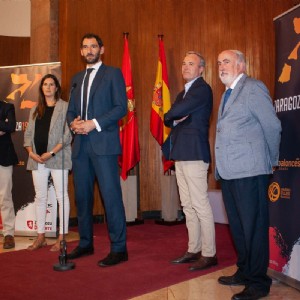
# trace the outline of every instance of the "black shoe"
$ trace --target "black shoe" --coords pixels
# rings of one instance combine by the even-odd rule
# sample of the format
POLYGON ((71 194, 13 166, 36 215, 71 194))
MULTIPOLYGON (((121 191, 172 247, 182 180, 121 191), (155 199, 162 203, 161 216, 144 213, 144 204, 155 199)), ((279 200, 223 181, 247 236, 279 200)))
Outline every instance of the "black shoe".
POLYGON ((171 263, 175 264, 186 263, 194 262, 198 260, 201 256, 201 252, 195 253, 186 252, 182 257, 176 258, 176 259, 171 261, 171 263))
POLYGON ((234 275, 230 276, 222 276, 218 278, 218 282, 223 285, 237 286, 240 285, 246 285, 246 280, 243 279, 235 273, 234 275))
POLYGON ((71 253, 67 254, 67 258, 70 259, 75 259, 81 257, 90 255, 94 254, 94 248, 92 247, 86 248, 82 248, 79 246, 76 247, 76 248, 71 251, 71 253))
POLYGON ((98 266, 103 267, 107 267, 115 265, 128 260, 128 253, 126 252, 110 252, 107 257, 103 259, 98 262, 98 266))
POLYGON ((246 287, 242 292, 235 294, 232 296, 232 300, 255 300, 265 297, 270 293, 268 292, 256 289, 254 287, 248 286, 250 287, 246 287))

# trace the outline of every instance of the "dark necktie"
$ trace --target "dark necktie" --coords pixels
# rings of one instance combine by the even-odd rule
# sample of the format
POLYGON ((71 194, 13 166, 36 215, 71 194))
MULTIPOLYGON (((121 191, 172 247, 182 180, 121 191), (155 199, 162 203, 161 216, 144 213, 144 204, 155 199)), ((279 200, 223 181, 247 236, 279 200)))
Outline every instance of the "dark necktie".
POLYGON ((232 89, 230 88, 228 88, 225 93, 224 99, 223 103, 222 112, 223 113, 225 106, 230 95, 232 91, 232 89))
POLYGON ((83 95, 82 110, 82 114, 81 118, 82 120, 86 120, 86 113, 88 98, 87 100, 88 91, 88 87, 89 79, 91 72, 95 69, 91 68, 88 68, 86 72, 86 74, 83 85, 83 95))

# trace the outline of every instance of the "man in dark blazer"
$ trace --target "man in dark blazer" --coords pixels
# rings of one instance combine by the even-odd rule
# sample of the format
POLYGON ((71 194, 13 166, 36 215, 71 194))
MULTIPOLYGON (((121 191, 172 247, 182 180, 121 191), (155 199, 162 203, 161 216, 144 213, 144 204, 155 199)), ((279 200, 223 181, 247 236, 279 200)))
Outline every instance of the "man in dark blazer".
POLYGON ((211 159, 210 152, 210 147, 208 137, 209 123, 213 104, 211 87, 204 80, 202 76, 205 66, 205 60, 198 52, 191 51, 186 54, 182 64, 182 72, 183 78, 186 82, 184 91, 180 92, 170 110, 165 114, 164 119, 165 125, 172 128, 168 142, 170 142, 170 150, 169 159, 174 160, 175 164, 176 176, 181 202, 186 219, 186 224, 188 231, 188 250, 184 255, 172 261, 174 263, 193 263, 188 270, 202 270, 208 268, 217 264, 214 221, 212 211, 208 197, 208 190, 207 175, 209 164, 211 159))
POLYGON ((15 214, 14 207, 12 199, 12 189, 13 181, 12 183, 13 165, 18 164, 18 160, 11 137, 11 133, 15 131, 16 125, 15 109, 13 104, 8 103, 4 101, 0 101, 0 206, 3 229, 3 237, 4 235, 3 248, 6 249, 10 249, 15 247, 14 233, 15 231, 15 214))
POLYGON ((262 82, 249 77, 245 74, 246 64, 244 56, 239 50, 226 50, 219 54, 218 60, 219 70, 219 76, 226 88, 220 104, 216 132, 215 154, 216 158, 216 178, 221 180, 222 193, 231 231, 237 252, 237 272, 231 276, 222 276, 217 280, 224 285, 245 285, 245 290, 232 296, 233 300, 253 300, 266 296, 270 291, 271 280, 267 275, 267 270, 269 263, 269 231, 268 194, 269 176, 272 172, 273 167, 278 165, 281 124, 276 115, 268 90, 262 82))
POLYGON ((106 65, 101 60, 101 56, 104 52, 104 47, 101 39, 96 34, 86 34, 81 41, 81 54, 87 65, 87 69, 76 74, 73 78, 71 84, 71 94, 67 117, 68 124, 75 135, 72 153, 75 192, 80 240, 79 244, 68 256, 69 260, 94 253, 93 240, 93 217, 94 181, 96 176, 105 208, 106 218, 111 245, 109 255, 97 263, 102 267, 115 265, 128 259, 126 243, 126 223, 125 212, 123 204, 118 165, 118 156, 121 152, 118 121, 127 113, 127 103, 125 83, 120 70, 106 65), (83 81, 88 82, 86 91, 83 81), (84 100, 86 93, 88 97, 84 100))

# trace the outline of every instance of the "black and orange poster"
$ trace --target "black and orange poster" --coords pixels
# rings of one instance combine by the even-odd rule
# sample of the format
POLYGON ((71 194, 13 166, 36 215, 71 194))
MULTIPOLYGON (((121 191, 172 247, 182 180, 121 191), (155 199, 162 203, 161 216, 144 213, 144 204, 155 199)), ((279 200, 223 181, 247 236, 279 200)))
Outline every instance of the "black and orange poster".
POLYGON ((280 150, 279 165, 278 170, 276 170, 269 188, 270 210, 270 228, 269 232, 270 242, 270 262, 269 267, 276 271, 299 281, 300 279, 300 267, 299 263, 300 255, 300 220, 299 216, 300 206, 300 127, 299 123, 300 117, 300 5, 273 20, 275 25, 276 43, 276 74, 274 106, 282 125, 282 134, 280 150))
MULTIPOLYGON (((18 165, 15 166, 13 172, 13 199, 15 210, 17 216, 16 225, 16 232, 17 230, 17 224, 19 223, 18 214, 28 206, 34 202, 34 191, 31 172, 26 171, 27 157, 27 151, 23 148, 24 134, 28 121, 30 109, 36 104, 38 97, 38 91, 41 78, 48 73, 55 74, 60 81, 61 75, 61 63, 46 63, 44 64, 22 65, 16 66, 0 67, 0 99, 14 104, 15 108, 17 124, 16 125, 16 132, 12 134, 12 137, 19 161, 18 165)), ((28 219, 22 221, 26 226, 29 231, 35 230, 35 219, 29 216, 28 219)), ((49 211, 52 209, 49 206, 49 211)), ((47 227, 50 231, 50 226, 47 227)))

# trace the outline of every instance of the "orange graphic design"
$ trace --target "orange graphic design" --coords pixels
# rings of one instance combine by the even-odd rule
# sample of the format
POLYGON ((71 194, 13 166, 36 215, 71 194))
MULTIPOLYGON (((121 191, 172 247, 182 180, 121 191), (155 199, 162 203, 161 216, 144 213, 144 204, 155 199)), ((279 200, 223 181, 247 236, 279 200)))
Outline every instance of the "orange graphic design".
POLYGON ((272 182, 274 183, 271 183, 268 190, 268 194, 270 201, 275 202, 279 199, 280 195, 280 187, 278 183, 276 182, 272 182))
MULTIPOLYGON (((33 81, 32 81, 28 79, 28 74, 16 74, 12 73, 11 76, 11 80, 13 84, 18 85, 22 85, 16 89, 5 98, 12 100, 16 100, 16 93, 20 93, 21 98, 27 90, 30 90, 41 80, 42 76, 41 74, 35 74, 35 77, 33 81)), ((32 108, 36 103, 35 101, 27 99, 22 99, 20 106, 21 109, 32 108)))
MULTIPOLYGON (((283 67, 282 71, 278 79, 279 82, 284 83, 289 82, 291 77, 292 67, 287 63, 285 63, 283 67)), ((288 60, 298 60, 298 51, 300 47, 300 42, 297 43, 297 44, 289 55, 288 58, 288 60)), ((294 31, 298 34, 300 34, 300 18, 294 18, 293 22, 294 26, 294 31)))

